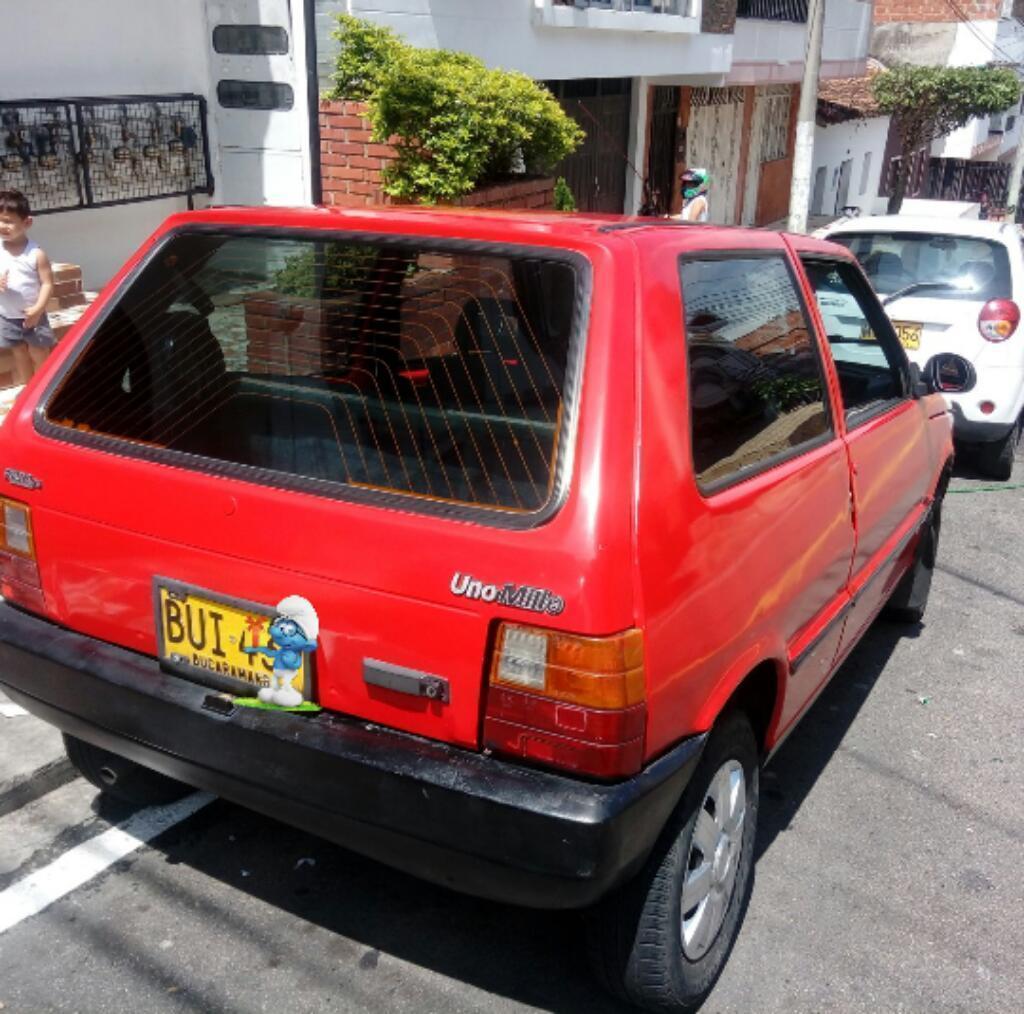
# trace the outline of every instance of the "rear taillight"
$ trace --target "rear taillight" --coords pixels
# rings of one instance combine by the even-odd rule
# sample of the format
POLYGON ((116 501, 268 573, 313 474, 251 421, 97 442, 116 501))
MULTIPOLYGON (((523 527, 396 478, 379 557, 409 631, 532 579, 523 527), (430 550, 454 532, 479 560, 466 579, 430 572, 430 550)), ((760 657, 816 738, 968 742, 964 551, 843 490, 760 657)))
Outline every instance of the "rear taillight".
POLYGON ((617 778, 636 773, 642 765, 646 715, 642 633, 634 629, 608 637, 584 637, 504 622, 499 629, 492 661, 484 727, 484 746, 498 753, 601 778, 617 778))
POLYGON ((1005 299, 994 299, 987 302, 981 310, 978 321, 978 327, 982 337, 991 342, 1001 342, 1012 336, 1020 321, 1020 309, 1013 300, 1005 299))
POLYGON ((45 605, 38 568, 35 557, 35 544, 33 535, 30 510, 28 506, 5 498, 0 497, 0 593, 4 598, 34 611, 44 611, 45 605))

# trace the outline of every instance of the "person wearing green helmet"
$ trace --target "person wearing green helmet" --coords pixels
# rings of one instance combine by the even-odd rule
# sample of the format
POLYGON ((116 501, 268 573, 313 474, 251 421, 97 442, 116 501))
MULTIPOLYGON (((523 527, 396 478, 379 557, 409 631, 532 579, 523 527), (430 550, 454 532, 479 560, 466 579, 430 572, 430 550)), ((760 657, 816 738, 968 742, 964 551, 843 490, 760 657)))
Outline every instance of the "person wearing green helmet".
POLYGON ((707 222, 709 215, 709 208, 707 196, 709 177, 707 170, 703 168, 686 168, 680 176, 680 182, 683 201, 682 209, 678 217, 683 221, 694 222, 707 222))

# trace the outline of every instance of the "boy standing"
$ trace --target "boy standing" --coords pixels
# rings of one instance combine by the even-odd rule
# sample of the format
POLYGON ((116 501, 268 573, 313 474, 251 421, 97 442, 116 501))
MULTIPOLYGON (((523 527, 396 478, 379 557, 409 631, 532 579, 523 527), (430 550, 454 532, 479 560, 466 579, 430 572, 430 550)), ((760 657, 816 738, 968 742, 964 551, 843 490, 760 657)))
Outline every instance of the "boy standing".
POLYGON ((28 200, 19 190, 0 190, 0 348, 11 348, 16 383, 26 384, 57 342, 44 312, 53 290, 53 282, 51 264, 45 253, 27 235, 32 222, 28 200))

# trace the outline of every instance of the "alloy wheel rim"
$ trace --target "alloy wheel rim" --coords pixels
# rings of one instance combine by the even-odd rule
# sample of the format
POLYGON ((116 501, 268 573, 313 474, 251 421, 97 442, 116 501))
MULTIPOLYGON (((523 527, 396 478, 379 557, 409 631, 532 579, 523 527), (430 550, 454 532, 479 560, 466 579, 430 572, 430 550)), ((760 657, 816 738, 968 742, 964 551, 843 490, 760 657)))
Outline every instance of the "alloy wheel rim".
POLYGON ((681 892, 681 942, 684 956, 693 962, 702 958, 715 942, 724 923, 732 896, 741 857, 746 809, 746 790, 743 766, 737 760, 728 760, 716 771, 708 786, 692 832, 681 892))

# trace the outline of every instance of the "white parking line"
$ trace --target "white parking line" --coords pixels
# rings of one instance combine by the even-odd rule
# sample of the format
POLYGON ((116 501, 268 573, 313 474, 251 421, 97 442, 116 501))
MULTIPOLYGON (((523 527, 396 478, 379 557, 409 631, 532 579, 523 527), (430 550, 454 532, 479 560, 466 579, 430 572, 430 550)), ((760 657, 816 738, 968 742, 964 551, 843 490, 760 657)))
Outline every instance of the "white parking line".
POLYGON ((0 704, 0 716, 6 718, 10 718, 27 716, 28 712, 18 705, 5 702, 0 704))
POLYGON ((195 793, 169 805, 141 810, 120 824, 73 848, 54 861, 0 892, 0 934, 42 910, 103 872, 107 868, 176 824, 192 815, 216 798, 206 793, 195 793))

